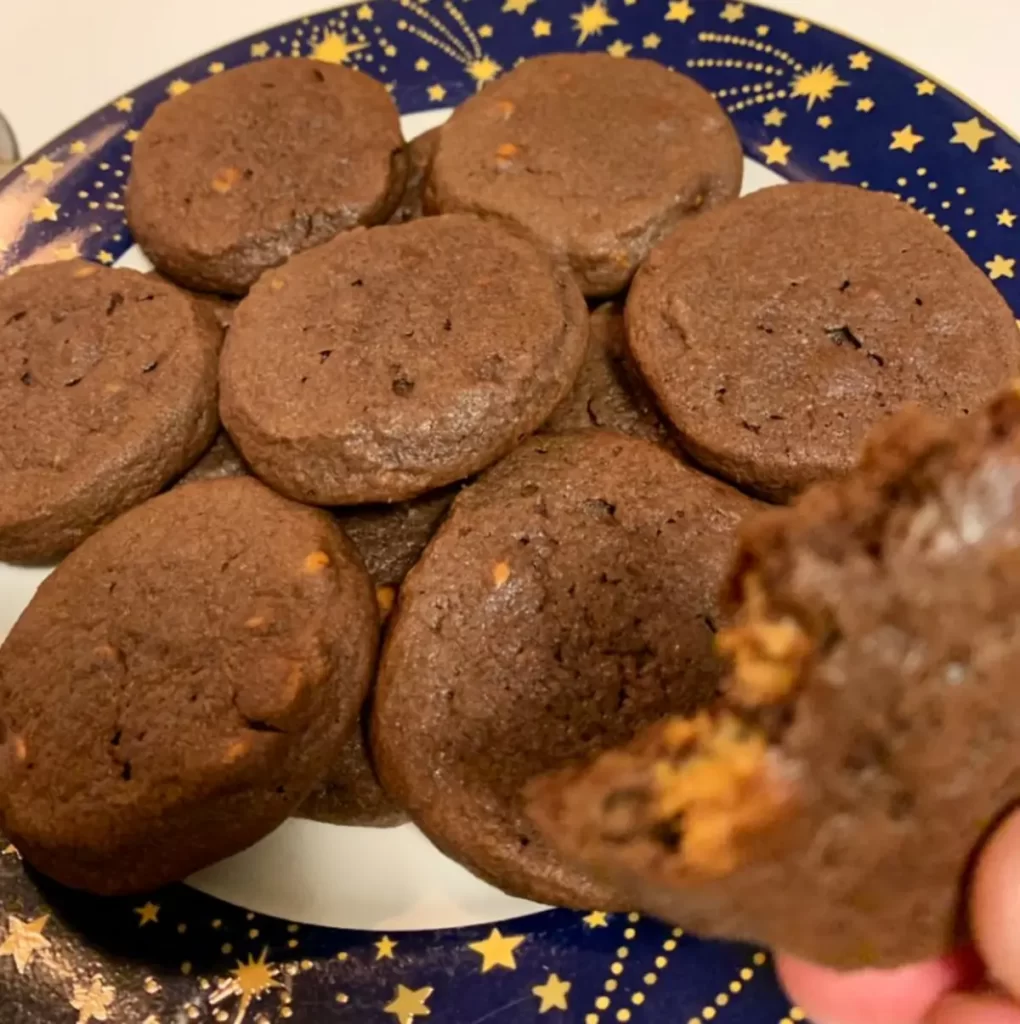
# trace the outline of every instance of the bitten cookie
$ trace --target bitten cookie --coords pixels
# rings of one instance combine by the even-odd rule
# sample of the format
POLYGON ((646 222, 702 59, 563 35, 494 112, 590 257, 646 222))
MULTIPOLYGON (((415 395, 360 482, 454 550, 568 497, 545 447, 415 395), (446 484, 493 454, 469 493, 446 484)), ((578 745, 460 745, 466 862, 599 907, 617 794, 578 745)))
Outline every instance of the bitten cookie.
POLYGON ((654 251, 636 278, 625 308, 629 343, 635 362, 693 459, 741 487, 772 500, 784 500, 809 484, 848 470, 868 428, 908 401, 919 401, 944 414, 966 414, 1010 378, 1020 365, 1020 341, 1013 315, 989 279, 946 234, 919 212, 887 195, 834 184, 809 183, 767 188, 682 226, 654 251))
POLYGON ((649 250, 681 220, 739 195, 743 166, 740 142, 725 113, 712 96, 692 80, 649 60, 617 60, 605 54, 554 54, 529 59, 459 106, 443 127, 427 188, 427 206, 439 212, 470 212, 507 219, 550 249, 560 264, 571 270, 586 295, 610 295, 622 291, 649 250))
POLYGON ((250 63, 209 78, 157 108, 135 145, 127 199, 127 219, 132 232, 157 269, 179 283, 200 290, 242 295, 266 268, 278 265, 297 252, 320 244, 344 229, 385 221, 396 207, 406 183, 407 159, 395 105, 382 85, 359 71, 312 60, 285 58, 250 63))
POLYGON ((756 941, 835 968, 896 967, 950 953, 962 935, 963 888, 974 851, 1002 814, 1020 798, 1020 724, 1015 701, 1020 651, 1020 396, 1009 392, 965 420, 945 421, 917 409, 900 414, 873 433, 861 464, 843 480, 813 487, 791 507, 764 514, 747 525, 732 592, 743 607, 736 626, 719 637, 735 664, 724 702, 709 715, 664 723, 627 749, 605 755, 590 768, 539 784, 532 806, 548 838, 570 857, 604 874, 643 908, 704 934, 756 941))
POLYGON ((175 489, 123 515, 72 553, 42 585, 0 650, 0 826, 30 864, 66 885, 99 893, 138 891, 163 885, 246 847, 282 823, 319 781, 355 727, 374 664, 378 626, 371 584, 352 548, 327 514, 289 502, 250 478, 198 483, 175 489))
POLYGON ((440 127, 429 130, 413 139, 407 146, 409 166, 407 180, 403 194, 397 208, 391 216, 389 222, 397 224, 421 218, 424 214, 424 194, 439 138, 440 127))
POLYGON ((715 596, 724 571, 731 531, 755 503, 734 490, 688 469, 658 445, 607 432, 589 431, 531 439, 460 495, 420 561, 406 578, 380 662, 371 743, 384 786, 438 846, 473 872, 511 893, 543 902, 578 907, 622 908, 620 897, 559 857, 527 820, 519 794, 532 776, 606 749, 664 713, 696 710, 715 696, 720 669, 711 645, 717 624, 715 596))
POLYGON ((573 430, 595 428, 612 430, 664 444, 671 444, 668 429, 658 415, 627 362, 625 333, 621 305, 607 301, 591 313, 588 351, 580 372, 570 393, 542 428, 544 432, 556 433, 573 430))
POLYGON ((468 216, 446 216, 345 234, 265 275, 237 309, 221 358, 221 418, 247 462, 276 490, 312 504, 343 505, 404 500, 472 475, 507 453, 548 417, 569 390, 583 360, 587 338, 587 309, 575 284, 530 243, 498 225, 468 216))
POLYGON ((103 523, 155 493, 195 461, 213 437, 217 426, 216 387, 220 331, 180 291, 152 276, 73 261, 28 268, 0 282, 0 504, 0 559, 21 562, 47 561, 66 553, 103 523))

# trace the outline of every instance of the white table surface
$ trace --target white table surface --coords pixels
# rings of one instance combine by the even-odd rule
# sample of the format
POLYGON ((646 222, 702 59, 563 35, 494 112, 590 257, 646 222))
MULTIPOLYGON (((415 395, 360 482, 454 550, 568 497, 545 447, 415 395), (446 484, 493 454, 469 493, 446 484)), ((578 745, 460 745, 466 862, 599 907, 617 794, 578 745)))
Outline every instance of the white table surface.
MULTIPOLYGON (((101 0, 0 0, 0 108, 17 133, 23 152, 29 152, 99 106, 155 75, 208 49, 276 23, 328 6, 327 0, 101 0)), ((829 25, 886 50, 943 80, 1016 132, 1020 132, 1020 72, 1017 65, 1020 34, 1020 0, 769 0, 768 5, 829 25)), ((581 5, 573 0, 538 0, 545 10, 574 11, 581 5)), ((666 5, 665 0, 638 0, 644 4, 666 5)))

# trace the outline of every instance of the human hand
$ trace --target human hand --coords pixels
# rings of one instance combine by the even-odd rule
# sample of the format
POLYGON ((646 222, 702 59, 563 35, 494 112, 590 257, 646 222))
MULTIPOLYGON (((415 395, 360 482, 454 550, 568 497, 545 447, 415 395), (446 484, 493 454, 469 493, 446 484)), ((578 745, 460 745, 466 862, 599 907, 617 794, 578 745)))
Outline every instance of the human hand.
POLYGON ((890 971, 865 971, 841 973, 777 953, 777 970, 789 995, 816 1024, 1020 1024, 1020 811, 1016 811, 1001 825, 980 854, 968 900, 970 930, 975 948, 934 961, 890 971))

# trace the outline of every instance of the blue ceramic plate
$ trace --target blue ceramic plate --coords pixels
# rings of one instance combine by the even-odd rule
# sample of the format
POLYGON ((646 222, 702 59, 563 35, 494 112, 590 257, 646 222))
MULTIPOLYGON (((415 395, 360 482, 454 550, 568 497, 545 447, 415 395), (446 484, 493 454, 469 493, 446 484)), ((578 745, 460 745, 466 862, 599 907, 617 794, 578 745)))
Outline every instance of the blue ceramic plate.
MULTIPOLYGON (((544 1021, 673 1024, 783 1024, 804 1019, 777 989, 767 954, 747 947, 704 942, 639 916, 535 910, 470 880, 428 847, 409 826, 386 834, 292 822, 258 847, 192 881, 142 898, 101 900, 63 890, 25 870, 15 849, 0 842, 0 1023, 75 1022, 266 1024, 270 1021, 469 1024, 544 1021)), ((617 57, 652 57, 696 78, 718 97, 735 121, 749 159, 751 184, 767 181, 764 167, 783 178, 834 180, 897 193, 949 232, 1019 309, 1020 281, 1017 277, 1020 145, 1004 128, 930 77, 872 48, 809 23, 746 3, 700 0, 368 0, 270 29, 203 56, 139 87, 67 131, 0 182, 0 273, 28 263, 81 256, 111 264, 130 250, 122 200, 136 134, 158 103, 227 68, 272 55, 303 55, 357 66, 386 83, 414 131, 523 58, 555 50, 607 50, 617 57)), ((8 629, 42 575, 0 565, 0 636, 8 629)))

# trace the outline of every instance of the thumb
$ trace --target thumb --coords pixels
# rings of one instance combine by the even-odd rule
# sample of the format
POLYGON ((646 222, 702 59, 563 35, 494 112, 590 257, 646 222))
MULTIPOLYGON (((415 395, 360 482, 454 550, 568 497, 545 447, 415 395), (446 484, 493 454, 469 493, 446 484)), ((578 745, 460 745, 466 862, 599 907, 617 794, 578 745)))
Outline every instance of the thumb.
POLYGON ((1020 811, 1014 811, 996 831, 980 855, 971 892, 971 926, 975 942, 991 978, 1015 999, 1020 999, 1020 811))

